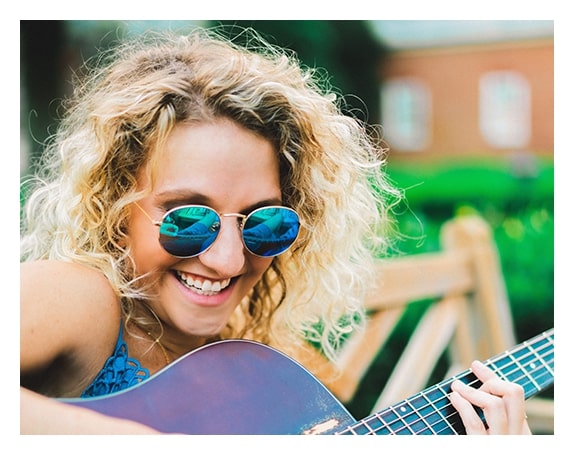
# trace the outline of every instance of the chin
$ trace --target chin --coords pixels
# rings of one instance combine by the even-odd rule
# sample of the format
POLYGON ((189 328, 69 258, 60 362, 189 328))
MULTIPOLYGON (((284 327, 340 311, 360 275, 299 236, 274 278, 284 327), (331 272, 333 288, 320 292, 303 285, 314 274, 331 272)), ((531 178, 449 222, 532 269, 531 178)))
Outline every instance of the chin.
POLYGON ((200 338, 208 339, 218 337, 224 330, 226 326, 226 322, 221 323, 206 323, 200 327, 196 327, 187 331, 189 335, 200 338))

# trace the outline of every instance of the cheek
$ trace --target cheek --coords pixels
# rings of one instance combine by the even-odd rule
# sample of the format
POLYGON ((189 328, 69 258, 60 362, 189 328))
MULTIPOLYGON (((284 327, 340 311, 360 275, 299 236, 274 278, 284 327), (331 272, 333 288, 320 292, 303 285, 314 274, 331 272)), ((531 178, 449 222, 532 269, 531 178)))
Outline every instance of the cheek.
POLYGON ((252 285, 256 284, 270 266, 272 264, 273 258, 266 258, 256 257, 251 255, 250 262, 251 277, 252 285))
POLYGON ((136 271, 138 275, 144 274, 158 269, 173 262, 174 258, 165 251, 158 242, 158 229, 149 220, 134 216, 129 224, 128 233, 130 239, 131 251, 131 255, 135 263, 136 271))

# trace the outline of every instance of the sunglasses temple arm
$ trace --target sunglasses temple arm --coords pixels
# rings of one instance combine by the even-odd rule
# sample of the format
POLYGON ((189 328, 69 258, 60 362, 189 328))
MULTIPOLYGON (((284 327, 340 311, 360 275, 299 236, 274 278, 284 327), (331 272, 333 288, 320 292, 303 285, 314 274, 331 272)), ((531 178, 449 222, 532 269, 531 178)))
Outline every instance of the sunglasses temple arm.
POLYGON ((133 203, 142 211, 142 212, 154 225, 158 226, 162 225, 160 221, 157 221, 151 218, 149 214, 136 202, 133 203))

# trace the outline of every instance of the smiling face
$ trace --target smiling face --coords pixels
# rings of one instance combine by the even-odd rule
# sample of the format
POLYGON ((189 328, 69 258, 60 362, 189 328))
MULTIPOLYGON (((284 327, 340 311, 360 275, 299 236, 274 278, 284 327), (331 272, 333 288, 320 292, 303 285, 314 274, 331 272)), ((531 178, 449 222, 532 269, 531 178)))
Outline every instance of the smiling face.
POLYGON ((227 119, 218 119, 209 123, 181 124, 172 131, 164 148, 150 161, 157 166, 152 170, 153 186, 145 171, 138 176, 138 187, 149 190, 149 194, 138 203, 142 210, 132 209, 128 227, 138 276, 149 273, 154 282, 150 306, 163 322, 166 343, 179 346, 183 350, 185 344, 201 344, 202 339, 218 334, 224 327, 236 307, 261 277, 273 259, 254 256, 245 249, 236 217, 221 217, 221 231, 211 248, 196 257, 181 259, 168 254, 158 242, 159 228, 148 219, 160 220, 168 210, 181 205, 194 204, 206 205, 221 213, 248 213, 261 206, 281 204, 278 159, 272 143, 227 119))

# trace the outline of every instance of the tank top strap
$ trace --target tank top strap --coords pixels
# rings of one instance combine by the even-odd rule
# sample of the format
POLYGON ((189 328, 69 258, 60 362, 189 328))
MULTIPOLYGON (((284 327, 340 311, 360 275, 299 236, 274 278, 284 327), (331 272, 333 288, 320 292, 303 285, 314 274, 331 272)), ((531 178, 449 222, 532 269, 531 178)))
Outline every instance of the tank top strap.
POLYGON ((128 348, 124 338, 124 324, 121 320, 118 337, 114 351, 111 356, 107 359, 104 365, 92 383, 82 393, 81 397, 92 397, 105 395, 123 390, 138 384, 150 377, 149 370, 143 367, 137 359, 129 357, 128 348))

